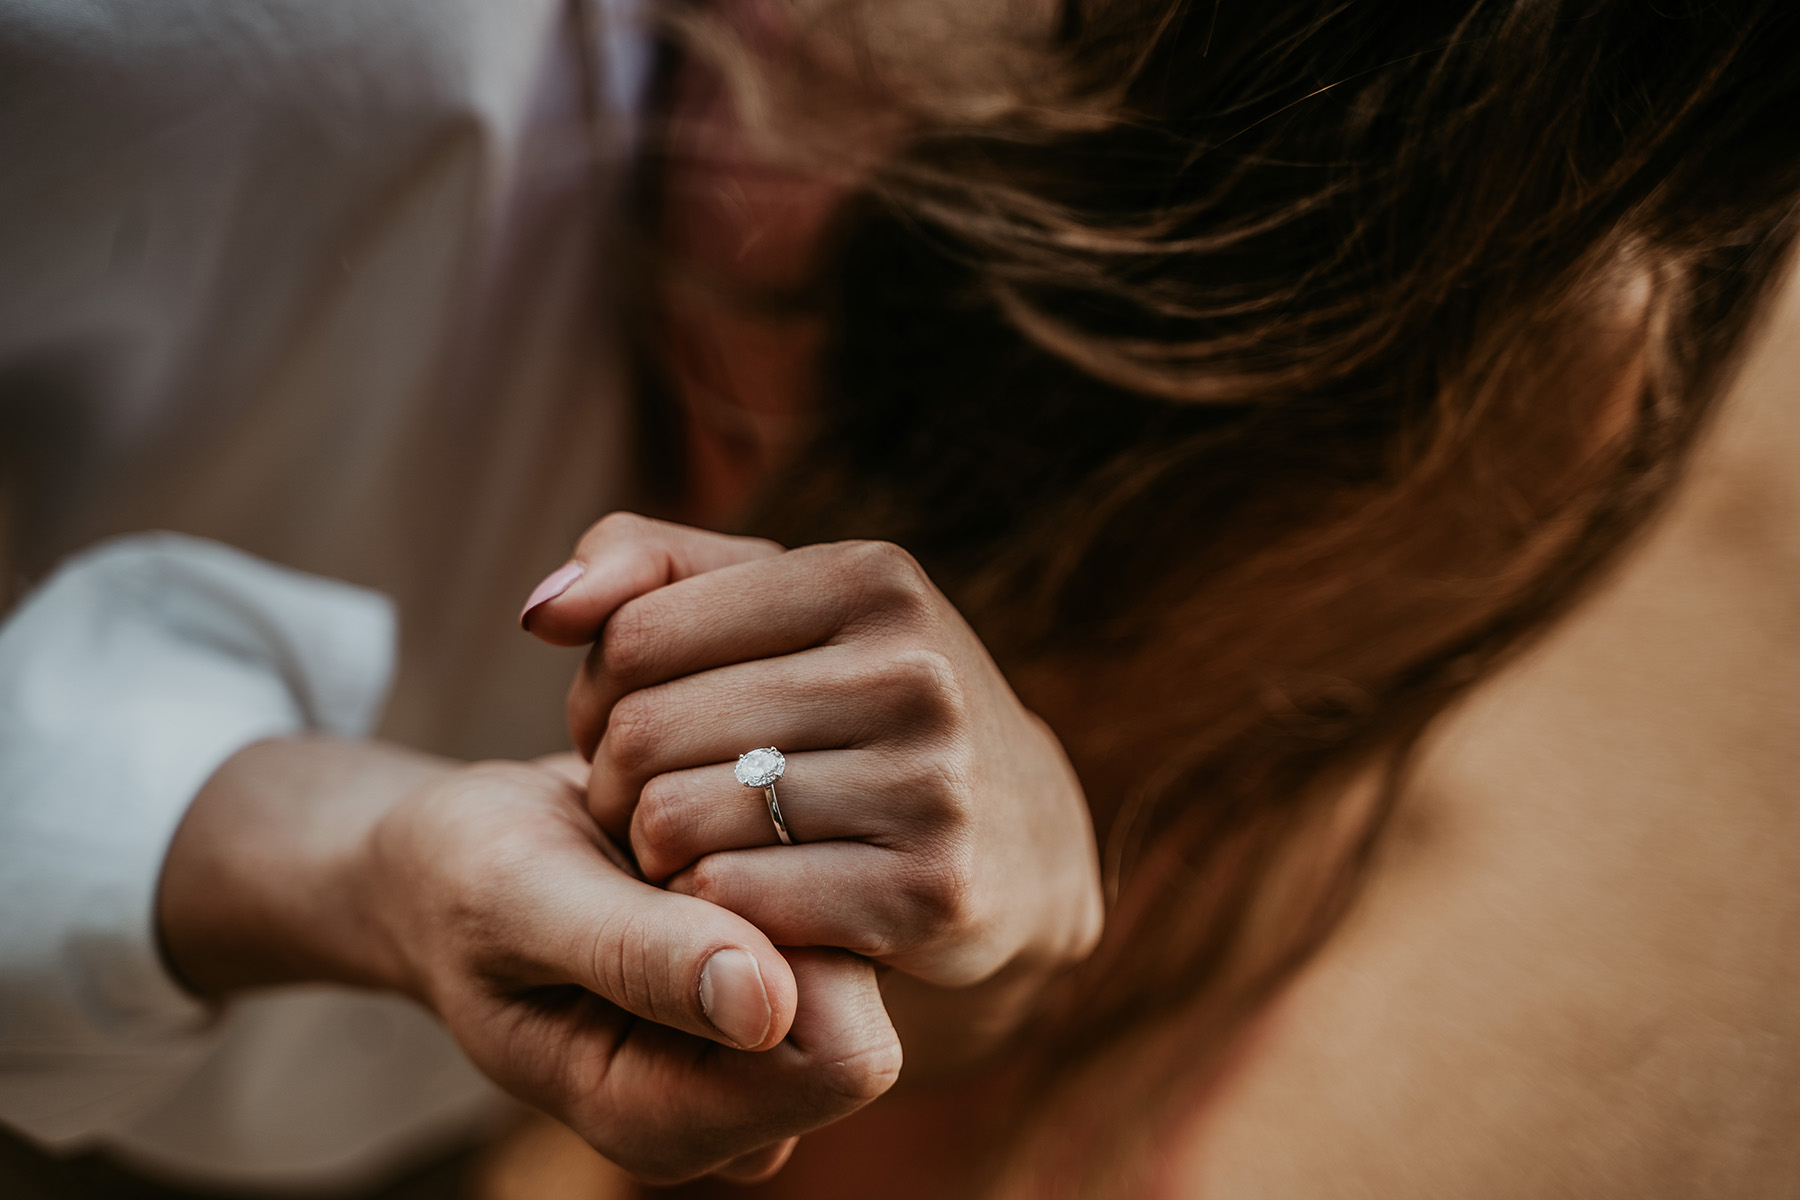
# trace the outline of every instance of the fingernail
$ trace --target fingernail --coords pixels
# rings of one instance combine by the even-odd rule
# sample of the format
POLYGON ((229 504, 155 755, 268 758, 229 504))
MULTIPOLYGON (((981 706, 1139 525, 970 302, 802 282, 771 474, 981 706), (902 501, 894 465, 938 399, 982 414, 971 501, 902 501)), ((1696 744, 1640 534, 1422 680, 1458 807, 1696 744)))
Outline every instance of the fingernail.
POLYGON ((715 953, 706 963, 700 976, 699 995, 704 1013, 715 1028, 738 1047, 758 1046, 767 1034, 773 1015, 757 962, 752 955, 740 949, 726 949, 715 953))
POLYGON ((562 594, 583 574, 584 568, 580 562, 569 562, 546 577, 531 593, 520 614, 521 627, 528 627, 529 616, 538 607, 562 594))

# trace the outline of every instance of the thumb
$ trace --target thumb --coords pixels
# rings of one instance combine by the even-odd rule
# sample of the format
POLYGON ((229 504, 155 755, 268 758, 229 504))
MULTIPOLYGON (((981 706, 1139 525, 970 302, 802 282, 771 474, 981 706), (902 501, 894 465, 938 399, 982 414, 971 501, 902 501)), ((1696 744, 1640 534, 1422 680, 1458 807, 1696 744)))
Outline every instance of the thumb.
POLYGON ((764 935, 742 918, 708 902, 654 888, 589 855, 570 853, 566 862, 539 860, 528 893, 515 899, 523 982, 534 984, 575 984, 646 1020, 746 1050, 764 1050, 781 1042, 794 1020, 797 991, 792 968, 764 935))
POLYGON ((522 628, 551 644, 573 646, 594 641, 608 617, 625 602, 670 583, 720 568, 780 554, 783 547, 769 540, 720 534, 618 511, 602 519, 584 534, 571 561, 547 577, 529 597, 521 615, 522 628))
POLYGON ((598 1043, 608 1068, 598 1087, 577 1075, 566 1090, 559 1114, 611 1159, 646 1181, 672 1183, 714 1170, 745 1182, 771 1174, 787 1156, 787 1140, 843 1118, 885 1093, 899 1075, 902 1057, 899 1040, 882 1004, 872 963, 840 950, 790 950, 801 999, 787 1040, 759 1055, 724 1051, 700 1054, 666 1029, 637 1022, 620 1038, 598 1043))

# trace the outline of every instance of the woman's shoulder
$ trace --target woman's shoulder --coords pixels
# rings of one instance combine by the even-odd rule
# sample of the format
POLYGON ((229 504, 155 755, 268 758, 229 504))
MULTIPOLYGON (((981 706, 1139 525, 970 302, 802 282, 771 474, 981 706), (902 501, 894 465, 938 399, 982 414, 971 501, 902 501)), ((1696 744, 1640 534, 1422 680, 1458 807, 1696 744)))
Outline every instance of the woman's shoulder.
POLYGON ((1800 789, 1800 303, 1799 276, 1774 299, 1767 321, 1671 504, 1605 584, 1521 660, 1477 691, 1432 734, 1360 908, 1259 1027, 1233 1081, 1199 1116, 1178 1173, 1222 1194, 1751 1196, 1780 1191, 1800 1170, 1800 1145, 1791 1136, 1800 1098, 1800 789))

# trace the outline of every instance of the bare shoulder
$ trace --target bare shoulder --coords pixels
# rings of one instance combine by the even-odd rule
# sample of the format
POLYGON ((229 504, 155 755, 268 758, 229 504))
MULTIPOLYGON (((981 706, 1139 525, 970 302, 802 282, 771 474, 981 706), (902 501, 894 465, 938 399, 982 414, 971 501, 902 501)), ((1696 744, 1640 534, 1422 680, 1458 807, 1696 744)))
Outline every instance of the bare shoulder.
POLYGON ((1437 730, 1363 905, 1264 1023, 1238 1076, 1193 1124, 1177 1168, 1183 1192, 1222 1197, 1791 1196, 1800 1167, 1800 827, 1800 277, 1787 285, 1674 503, 1611 580, 1525 659, 1479 692, 1437 730))

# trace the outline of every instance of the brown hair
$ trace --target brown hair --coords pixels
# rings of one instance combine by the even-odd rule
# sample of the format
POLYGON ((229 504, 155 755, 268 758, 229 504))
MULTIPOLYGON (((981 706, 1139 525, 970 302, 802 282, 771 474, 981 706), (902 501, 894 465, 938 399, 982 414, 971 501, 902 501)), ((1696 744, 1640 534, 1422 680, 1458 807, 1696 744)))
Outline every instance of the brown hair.
MULTIPOLYGON (((1430 718, 1571 602, 1664 494, 1787 249, 1800 167, 1800 11, 1788 0, 1485 0, 1424 4, 1298 0, 1066 0, 1048 32, 990 56, 962 54, 968 88, 895 84, 927 34, 871 67, 913 130, 848 209, 826 294, 833 327, 824 413, 802 467, 777 483, 759 526, 786 541, 890 537, 918 555, 1069 747, 1103 818, 1114 903, 1102 949, 1041 1029, 1036 1119, 1079 1124, 1096 1065, 1131 1061, 1138 1094, 1155 1096, 1202 1077, 1240 1022, 1321 942, 1352 895, 1408 749, 1430 718), (1373 764, 1389 782, 1373 797, 1346 785, 1373 764), (1130 1058, 1153 1035, 1177 1038, 1180 1052, 1130 1058)), ((1090 1111, 1094 1147, 1130 1150, 1123 1121, 1090 1111)), ((1119 1115, 1155 1134, 1141 1103, 1119 1115)))

